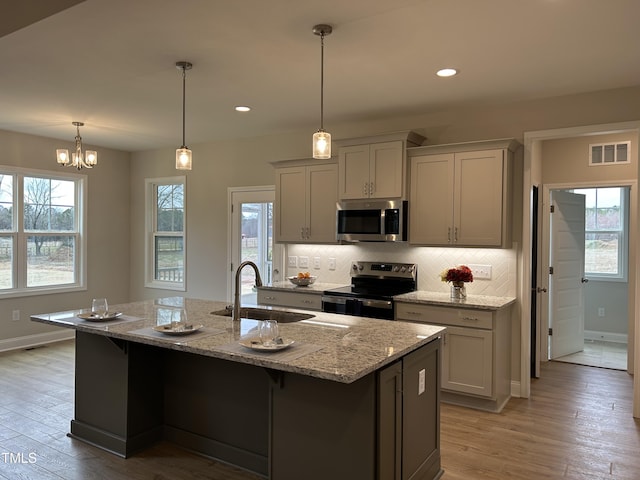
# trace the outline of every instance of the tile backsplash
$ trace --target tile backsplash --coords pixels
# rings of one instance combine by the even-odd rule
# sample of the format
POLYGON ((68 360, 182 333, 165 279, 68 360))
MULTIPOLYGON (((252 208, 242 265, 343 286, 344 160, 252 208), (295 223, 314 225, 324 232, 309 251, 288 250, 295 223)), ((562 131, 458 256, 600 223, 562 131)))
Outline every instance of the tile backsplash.
POLYGON ((286 267, 287 275, 294 275, 301 271, 308 271, 313 275, 318 276, 318 281, 330 283, 348 284, 350 280, 350 267, 352 261, 406 262, 418 264, 418 290, 449 292, 449 285, 441 281, 439 275, 442 270, 461 264, 491 265, 491 279, 476 279, 466 285, 467 293, 472 294, 516 297, 517 261, 516 249, 445 248, 431 247, 417 247, 402 243, 360 243, 347 245, 305 245, 301 244, 287 245, 285 249, 285 265, 288 265, 288 257, 292 256, 309 260, 307 267, 286 267), (334 261, 329 259, 335 259, 335 271, 329 268, 334 261))

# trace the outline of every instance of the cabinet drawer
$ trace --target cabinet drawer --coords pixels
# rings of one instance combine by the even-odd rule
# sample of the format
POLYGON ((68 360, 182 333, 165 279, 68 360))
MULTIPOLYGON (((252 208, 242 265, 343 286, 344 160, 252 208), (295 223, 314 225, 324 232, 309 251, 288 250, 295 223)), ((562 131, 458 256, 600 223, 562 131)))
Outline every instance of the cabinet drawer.
POLYGON ((259 289, 257 297, 258 304, 263 305, 281 306, 285 307, 321 311, 322 307, 321 294, 314 294, 278 291, 259 289))
POLYGON ((429 305, 410 303, 396 302, 396 319, 401 320, 456 326, 470 327, 484 329, 493 329, 493 312, 484 310, 467 309, 451 307, 442 307, 429 305))

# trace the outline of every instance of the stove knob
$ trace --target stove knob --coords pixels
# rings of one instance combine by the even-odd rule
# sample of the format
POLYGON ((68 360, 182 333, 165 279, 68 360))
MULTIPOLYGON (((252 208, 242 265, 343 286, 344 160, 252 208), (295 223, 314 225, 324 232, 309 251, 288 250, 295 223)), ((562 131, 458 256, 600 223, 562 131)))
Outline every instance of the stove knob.
POLYGON ((358 265, 358 270, 362 271, 364 268, 364 266, 362 265, 358 265))
POLYGON ((406 269, 406 267, 404 266, 401 267, 401 272, 404 273, 405 273, 406 269))
POLYGON ((394 272, 398 272, 399 271, 399 267, 398 266, 394 266, 393 269, 394 272))

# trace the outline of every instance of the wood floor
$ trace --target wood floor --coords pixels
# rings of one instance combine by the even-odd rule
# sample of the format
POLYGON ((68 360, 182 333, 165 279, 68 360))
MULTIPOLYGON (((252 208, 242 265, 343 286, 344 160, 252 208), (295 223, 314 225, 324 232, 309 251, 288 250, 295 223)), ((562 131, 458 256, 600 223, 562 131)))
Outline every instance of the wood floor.
MULTIPOLYGON (((542 378, 533 381, 531 399, 512 399, 500 415, 442 404, 441 445, 444 480, 597 479, 640 480, 640 422, 631 416, 632 377, 624 372, 556 362, 543 364, 542 378)), ((66 436, 73 413, 73 341, 67 341, 39 348, 0 354, 0 479, 67 479, 152 480, 178 479, 255 480, 260 477, 185 451, 170 444, 163 443, 129 459, 125 460, 66 436)))

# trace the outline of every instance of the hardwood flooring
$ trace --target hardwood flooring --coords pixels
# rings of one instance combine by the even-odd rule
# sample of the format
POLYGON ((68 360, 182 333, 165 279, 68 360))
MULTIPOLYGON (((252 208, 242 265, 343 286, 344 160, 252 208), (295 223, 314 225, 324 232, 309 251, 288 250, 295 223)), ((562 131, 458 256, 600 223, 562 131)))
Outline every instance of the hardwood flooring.
MULTIPOLYGON (((549 361, 543 365, 541 379, 533 380, 531 399, 512 398, 500 415, 442 404, 441 447, 444 480, 476 480, 589 479, 640 480, 640 421, 632 418, 632 377, 624 372, 549 361)), ((126 460, 66 436, 73 413, 74 343, 69 341, 29 350, 0 353, 0 479, 66 479, 153 480, 176 479, 256 480, 257 476, 194 454, 167 443, 162 443, 126 460)))

